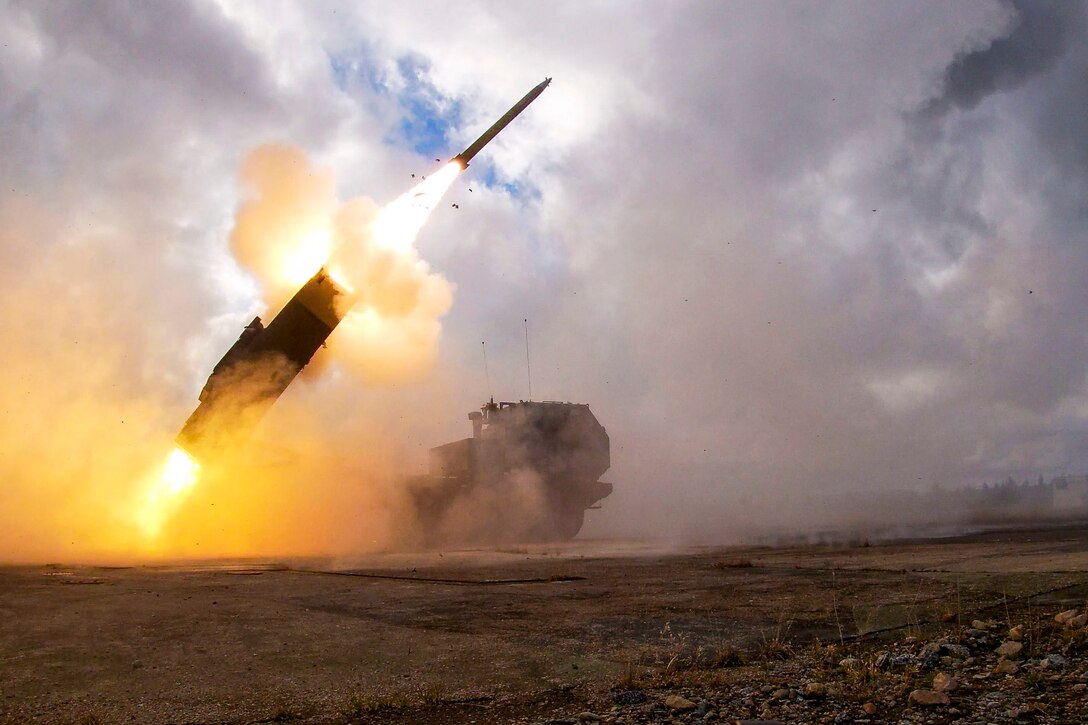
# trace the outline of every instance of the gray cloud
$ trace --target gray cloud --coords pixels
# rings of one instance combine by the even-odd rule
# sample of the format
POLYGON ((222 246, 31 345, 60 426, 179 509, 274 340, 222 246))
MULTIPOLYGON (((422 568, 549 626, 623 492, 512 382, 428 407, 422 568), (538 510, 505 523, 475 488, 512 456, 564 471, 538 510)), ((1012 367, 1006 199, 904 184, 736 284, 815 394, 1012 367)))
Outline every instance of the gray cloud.
POLYGON ((1083 31, 1083 7, 1076 3, 1015 1, 1010 4, 1013 13, 1008 34, 992 39, 984 47, 960 54, 948 67, 944 76, 942 93, 930 103, 930 110, 940 112, 951 106, 973 110, 985 97, 995 93, 1014 90, 1035 76, 1051 69, 1065 53, 1072 37, 1080 44, 1083 31))
MULTIPOLYGON (((457 6, 241 5, 224 14, 216 5, 19 5, 4 11, 0 68, 0 133, 10 154, 0 161, 0 207, 9 277, 38 268, 41 245, 62 249, 78 237, 93 259, 140 278, 117 325, 134 342, 123 371, 141 370, 181 416, 198 380, 259 303, 225 254, 237 160, 268 139, 296 143, 338 171, 343 195, 366 192, 381 203, 404 189, 431 162, 394 145, 401 107, 394 94, 365 82, 406 56, 419 59, 435 92, 462 106, 454 137, 467 141, 543 75, 554 75, 555 85, 480 158, 450 193, 461 209, 440 208, 420 239, 421 255, 457 286, 433 380, 425 386, 388 391, 349 389, 340 377, 304 389, 316 408, 348 394, 362 409, 388 414, 407 456, 465 433, 463 415, 486 395, 479 342, 486 338, 495 397, 525 396, 522 318, 531 319, 535 395, 590 403, 613 437, 616 492, 589 524, 590 533, 693 532, 722 538, 776 519, 776 511, 841 488, 891 489, 1084 471, 1088 416, 1084 311, 1088 306, 1083 112, 1088 96, 1082 3, 805 3, 758 4, 457 6), (339 88, 326 59, 355 53, 357 78, 339 88), (513 195, 482 183, 488 170, 532 193, 513 195), (102 214, 91 235, 80 222, 102 214)), ((109 297, 114 280, 88 274, 82 294, 109 297)))

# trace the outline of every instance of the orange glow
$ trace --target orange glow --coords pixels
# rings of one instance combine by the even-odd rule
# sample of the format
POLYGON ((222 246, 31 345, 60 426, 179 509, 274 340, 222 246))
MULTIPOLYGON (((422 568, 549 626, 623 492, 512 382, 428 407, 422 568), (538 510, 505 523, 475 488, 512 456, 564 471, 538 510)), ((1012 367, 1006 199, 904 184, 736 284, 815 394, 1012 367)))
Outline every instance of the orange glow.
POLYGON ((231 249, 236 259, 257 277, 265 303, 271 311, 278 310, 320 267, 332 251, 330 220, 336 209, 335 178, 331 170, 315 167, 300 149, 282 145, 267 145, 254 150, 243 163, 240 176, 247 196, 237 213, 230 240, 231 249))
POLYGON ((301 287, 314 275, 329 256, 331 245, 329 229, 319 228, 304 234, 297 245, 283 248, 275 265, 279 273, 275 284, 291 288, 301 287))
POLYGON ((137 522, 145 537, 151 540, 157 539, 165 523, 180 506, 198 481, 200 466, 191 456, 179 447, 175 447, 161 468, 157 477, 152 480, 146 491, 144 500, 137 513, 137 522))
MULTIPOLYGON (((334 173, 314 165, 301 150, 280 146, 255 149, 244 161, 229 248, 238 264, 257 281, 265 309, 252 309, 230 294, 223 300, 192 292, 203 304, 177 310, 181 286, 202 284, 181 274, 220 267, 181 266, 137 237, 141 226, 108 215, 71 235, 69 242, 34 251, 34 235, 54 228, 49 207, 28 207, 25 226, 0 231, 0 238, 10 248, 41 253, 0 288, 8 383, 0 392, 0 473, 2 477, 0 548, 5 562, 122 562, 165 558, 350 553, 377 548, 411 530, 409 501, 396 477, 404 468, 405 441, 388 420, 402 405, 363 387, 419 381, 430 373, 441 336, 441 318, 451 306, 453 286, 419 259, 410 239, 457 170, 440 169, 408 197, 421 213, 401 238, 402 253, 372 243, 372 228, 383 209, 366 197, 338 200, 334 173), (257 311, 268 321, 335 251, 347 274, 337 280, 352 285, 359 322, 338 328, 308 370, 311 379, 328 372, 320 387, 296 383, 249 442, 219 441, 227 459, 195 462, 172 442, 187 414, 197 405, 197 385, 257 311), (220 312, 200 341, 189 336, 194 314, 220 312), (127 248, 142 271, 133 282, 131 265, 114 263, 127 248), (117 304, 120 289, 145 304, 117 304), (78 281, 58 286, 58 278, 78 281)), ((70 231, 57 225, 58 240, 70 231)))
MULTIPOLYGON (((308 169, 303 160, 293 165, 294 151, 282 148, 257 154, 269 177, 253 172, 249 182, 267 193, 253 197, 239 213, 239 227, 232 240, 241 260, 256 273, 269 299, 289 297, 322 267, 343 290, 360 298, 356 308, 342 322, 331 351, 347 369, 362 368, 364 381, 385 383, 422 376, 432 365, 440 329, 437 319, 451 306, 451 287, 419 260, 413 242, 462 167, 453 161, 380 210, 370 200, 355 200, 341 206, 334 216, 322 193, 308 189, 298 169, 308 169), (275 244, 260 244, 263 235, 275 231, 275 244), (292 195, 297 195, 309 203, 292 203, 292 195)), ((175 448, 153 478, 141 487, 134 515, 147 554, 206 554, 213 548, 219 554, 241 555, 287 544, 279 528, 276 540, 266 540, 266 523, 283 517, 269 512, 269 483, 275 475, 288 480, 299 472, 272 470, 238 452, 238 460, 217 461, 214 471, 201 472, 199 464, 180 448, 175 448), (202 540, 206 549, 194 549, 202 540)), ((295 495, 293 486, 285 486, 277 495, 285 501, 295 495)), ((290 505, 296 513, 311 504, 299 499, 290 505)), ((321 517, 334 516, 332 510, 318 512, 321 517)), ((308 459, 331 457, 328 451, 308 459)))

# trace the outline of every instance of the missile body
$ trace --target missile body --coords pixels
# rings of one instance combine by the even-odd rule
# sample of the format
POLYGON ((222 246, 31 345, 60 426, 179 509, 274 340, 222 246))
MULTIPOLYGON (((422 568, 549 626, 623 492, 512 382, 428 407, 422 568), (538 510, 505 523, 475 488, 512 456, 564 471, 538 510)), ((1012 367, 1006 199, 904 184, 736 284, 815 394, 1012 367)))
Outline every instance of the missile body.
POLYGON ((463 151, 452 159, 460 164, 462 168, 467 168, 472 158, 545 90, 551 82, 551 78, 547 78, 530 91, 475 141, 463 151))
POLYGON ((265 414, 324 343, 351 304, 349 295, 321 269, 303 286, 266 327, 262 325, 259 317, 254 319, 214 368, 199 396, 200 404, 190 416, 176 438, 176 443, 197 460, 205 464, 228 445, 244 440, 265 414))

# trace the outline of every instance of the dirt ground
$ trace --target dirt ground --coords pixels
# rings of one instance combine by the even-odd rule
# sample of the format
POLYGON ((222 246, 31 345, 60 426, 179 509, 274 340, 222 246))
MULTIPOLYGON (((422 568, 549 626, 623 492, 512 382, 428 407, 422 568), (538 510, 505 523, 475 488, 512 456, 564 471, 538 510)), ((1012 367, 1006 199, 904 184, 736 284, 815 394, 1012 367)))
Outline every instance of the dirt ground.
POLYGON ((938 539, 850 545, 711 548, 680 548, 616 541, 583 541, 556 546, 369 556, 350 561, 276 561, 202 562, 120 568, 61 565, 0 568, 0 722, 246 723, 285 720, 343 722, 383 706, 443 708, 448 721, 471 722, 474 702, 507 702, 502 718, 526 717, 574 697, 579 688, 607 688, 629 677, 633 667, 661 667, 773 643, 844 642, 918 630, 932 622, 964 620, 1026 606, 1057 610, 1084 605, 1088 592, 1088 524, 1009 530, 938 539))

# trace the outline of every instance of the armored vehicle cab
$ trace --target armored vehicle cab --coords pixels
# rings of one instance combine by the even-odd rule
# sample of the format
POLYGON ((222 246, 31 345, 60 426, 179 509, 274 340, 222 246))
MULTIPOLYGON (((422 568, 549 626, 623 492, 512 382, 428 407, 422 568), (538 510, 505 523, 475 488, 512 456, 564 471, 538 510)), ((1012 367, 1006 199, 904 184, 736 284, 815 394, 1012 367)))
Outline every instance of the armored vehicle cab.
POLYGON ((471 539, 571 539, 581 530, 585 511, 612 492, 612 484, 598 480, 610 467, 609 435, 586 404, 551 402, 492 402, 469 414, 474 436, 430 449, 428 475, 412 477, 409 483, 423 530, 440 534, 434 538, 448 538, 454 522, 448 521, 453 511, 463 519, 472 519, 476 503, 495 510, 480 510, 478 518, 460 529, 471 539), (504 520, 489 527, 487 517, 501 516, 504 520), (530 507, 537 509, 530 512, 511 509, 530 507))

